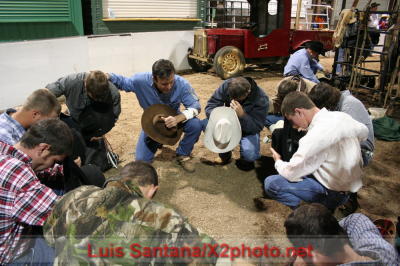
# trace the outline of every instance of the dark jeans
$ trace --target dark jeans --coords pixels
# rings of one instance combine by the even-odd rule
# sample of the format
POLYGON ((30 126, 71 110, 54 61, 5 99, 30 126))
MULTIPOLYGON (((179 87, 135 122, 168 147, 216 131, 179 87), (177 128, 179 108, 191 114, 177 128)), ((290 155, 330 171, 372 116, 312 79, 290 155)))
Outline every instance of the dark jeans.
POLYGON ((332 210, 346 202, 349 197, 349 193, 340 192, 327 189, 312 176, 303 177, 305 178, 299 182, 291 182, 279 175, 273 175, 266 178, 264 182, 265 193, 272 198, 292 208, 296 208, 302 201, 313 203, 312 202, 320 203, 332 210))
MULTIPOLYGON (((188 156, 191 154, 194 145, 198 140, 202 130, 202 126, 201 121, 197 118, 192 118, 185 122, 183 127, 184 135, 180 142, 176 152, 177 156, 188 156)), ((158 149, 162 147, 162 145, 148 137, 142 129, 140 134, 139 139, 136 146, 136 158, 134 159, 148 162, 152 162, 155 154, 158 149)))

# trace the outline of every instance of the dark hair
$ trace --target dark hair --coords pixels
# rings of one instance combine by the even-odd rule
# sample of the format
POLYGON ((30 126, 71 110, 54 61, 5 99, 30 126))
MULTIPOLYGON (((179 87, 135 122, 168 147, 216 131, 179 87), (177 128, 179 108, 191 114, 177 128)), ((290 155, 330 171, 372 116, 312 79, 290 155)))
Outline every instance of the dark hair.
POLYGON ((340 91, 327 83, 323 82, 321 82, 313 87, 308 95, 309 95, 310 98, 318 108, 322 108, 324 107, 332 111, 336 110, 340 99, 341 95, 340 91))
POLYGON ((29 128, 27 132, 23 135, 20 141, 21 146, 26 148, 31 149, 42 143, 50 144, 50 148, 49 150, 51 155, 71 155, 73 147, 73 136, 69 127, 65 123, 55 117, 50 119, 44 119, 37 122, 29 128))
POLYGON ((101 71, 95 70, 97 71, 91 71, 86 78, 85 83, 85 87, 88 94, 90 94, 91 98, 95 101, 100 102, 109 102, 111 97, 110 98, 111 94, 109 87, 109 83, 106 74, 101 71))
POLYGON ((329 254, 334 254, 343 250, 343 246, 348 243, 348 238, 346 233, 332 214, 331 211, 321 204, 317 203, 302 205, 296 209, 289 215, 284 224, 287 236, 294 246, 303 247, 310 245, 316 250, 326 255, 329 254))
POLYGON ((164 79, 169 77, 173 74, 175 74, 175 69, 173 64, 171 61, 163 59, 159 59, 153 64, 152 69, 152 74, 154 78, 160 79, 164 79))
POLYGON ((280 110, 283 100, 288 93, 292 92, 297 90, 299 86, 299 81, 292 79, 285 79, 280 82, 278 87, 277 90, 277 94, 275 98, 274 99, 274 110, 280 110))
POLYGON ((153 185, 157 186, 158 184, 158 175, 154 167, 150 164, 146 162, 140 161, 134 161, 127 164, 121 169, 120 174, 121 180, 130 180, 134 179, 139 186, 153 185))
POLYGON ((289 115, 293 115, 295 113, 295 109, 298 108, 302 108, 310 110, 311 109, 315 107, 315 105, 310 99, 304 92, 295 91, 288 94, 284 99, 282 103, 281 112, 283 116, 289 115))
POLYGON ((250 83, 246 78, 242 77, 238 77, 230 79, 227 82, 227 91, 230 98, 235 100, 240 98, 244 96, 249 92, 251 88, 251 84, 250 83))
POLYGON ((41 114, 45 115, 49 115, 53 112, 59 115, 61 111, 61 106, 57 99, 53 93, 46 89, 38 89, 28 96, 22 108, 24 110, 38 110, 41 114))

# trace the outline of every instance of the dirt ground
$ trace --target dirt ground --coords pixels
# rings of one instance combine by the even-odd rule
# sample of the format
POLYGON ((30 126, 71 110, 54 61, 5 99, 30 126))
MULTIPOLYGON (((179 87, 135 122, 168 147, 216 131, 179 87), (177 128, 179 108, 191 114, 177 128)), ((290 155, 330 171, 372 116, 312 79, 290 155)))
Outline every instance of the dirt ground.
MULTIPOLYGON (((270 144, 261 143, 262 158, 257 162, 255 171, 244 172, 237 169, 234 163, 224 166, 219 166, 212 163, 219 157, 205 148, 202 134, 192 153, 196 162, 196 172, 192 174, 186 173, 176 165, 174 159, 175 147, 165 147, 157 152, 154 163, 160 178, 160 189, 156 196, 155 200, 174 207, 182 214, 187 217, 190 223, 219 241, 239 240, 257 238, 268 236, 282 237, 284 233, 283 222, 291 210, 276 202, 265 212, 257 211, 253 203, 253 198, 262 196, 263 190, 262 185, 264 179, 274 171, 272 158, 269 150, 270 144)), ((363 176, 364 186, 358 194, 361 207, 358 211, 364 213, 372 219, 383 217, 395 220, 400 213, 400 142, 387 142, 376 140, 375 156, 371 164, 365 168, 363 176)), ((123 161, 121 165, 133 160, 136 143, 141 129, 140 121, 142 112, 134 94, 122 92, 122 113, 116 126, 107 136, 114 150, 123 161)), ((191 73, 181 75, 189 81, 199 96, 203 110, 207 101, 217 87, 222 83, 221 79, 211 73, 191 73)), ((271 97, 275 94, 275 87, 282 76, 281 72, 263 68, 247 67, 245 75, 253 77, 261 88, 271 97)), ((331 68, 333 58, 324 58, 320 61, 327 69, 331 68)), ((270 133, 266 127, 261 133, 262 138, 270 133)), ((238 147, 234 151, 234 159, 239 157, 238 147)), ((202 120, 206 116, 203 111, 199 116, 202 120)), ((116 173, 114 168, 109 174, 116 173)))

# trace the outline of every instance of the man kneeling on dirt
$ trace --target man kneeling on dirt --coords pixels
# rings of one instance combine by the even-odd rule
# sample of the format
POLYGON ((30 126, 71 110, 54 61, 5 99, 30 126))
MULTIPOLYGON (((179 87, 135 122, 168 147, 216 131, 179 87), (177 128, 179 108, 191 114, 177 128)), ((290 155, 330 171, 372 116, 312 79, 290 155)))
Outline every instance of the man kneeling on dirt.
MULTIPOLYGON (((195 172, 194 164, 190 156, 195 143, 198 141, 202 128, 200 120, 196 117, 199 113, 201 109, 198 97, 188 81, 176 74, 174 66, 172 62, 164 59, 160 59, 153 64, 151 72, 138 73, 128 78, 112 73, 109 76, 110 81, 116 85, 118 89, 135 93, 141 107, 145 109, 155 104, 166 104, 178 112, 178 115, 174 116, 163 117, 166 128, 171 128, 182 125, 183 127, 184 137, 180 142, 176 152, 177 157, 176 161, 186 172, 195 172), (181 103, 186 109, 180 113, 179 110, 181 103)), ((151 138, 142 130, 136 146, 136 160, 152 162, 157 149, 162 148, 161 144, 151 138)))
POLYGON ((399 265, 400 262, 398 254, 392 245, 382 237, 379 231, 369 218, 360 213, 352 214, 338 222, 330 210, 320 204, 314 203, 300 206, 289 215, 285 222, 286 233, 288 238, 296 248, 307 248, 311 252, 304 256, 298 256, 293 265, 399 265))
MULTIPOLYGON (((158 176, 156 170, 147 162, 136 161, 127 164, 121 171, 119 176, 109 178, 106 182, 103 189, 92 186, 82 186, 68 193, 59 201, 44 227, 44 234, 47 241, 59 251, 56 260, 56 264, 76 264, 80 263, 109 264, 154 264, 158 263, 167 264, 189 262, 179 253, 174 257, 171 253, 173 248, 190 247, 200 247, 215 242, 206 235, 201 234, 173 209, 151 200, 158 188, 158 176), (156 255, 146 256, 146 250, 152 252, 156 249, 162 249, 157 251, 156 255)), ((204 262, 212 262, 213 258, 207 261, 204 257, 204 262)))
POLYGON ((317 41, 311 41, 305 44, 305 48, 299 50, 292 54, 289 59, 284 69, 284 76, 294 76, 299 75, 306 79, 307 79, 316 83, 320 82, 316 76, 317 71, 324 71, 323 66, 318 62, 319 58, 319 54, 325 55, 323 44, 317 41))
POLYGON ((68 112, 72 119, 71 123, 76 123, 75 128, 79 128, 84 138, 88 142, 101 138, 101 136, 94 136, 94 134, 106 134, 113 127, 121 112, 120 95, 116 87, 107 79, 107 75, 101 71, 92 71, 73 74, 63 77, 52 83, 46 85, 46 88, 52 92, 57 97, 66 96, 66 104, 68 108, 68 112), (102 119, 98 119, 96 115, 100 111, 102 119))
MULTIPOLYGON (((254 168, 254 163, 260 156, 260 133, 264 126, 269 104, 268 97, 252 78, 237 77, 225 81, 214 93, 208 101, 205 110, 208 119, 213 109, 220 106, 229 106, 235 110, 240 122, 242 133, 242 137, 240 141, 240 160, 236 161, 237 168, 244 170, 250 170, 254 168)), ((232 151, 225 153, 220 153, 219 155, 223 163, 228 163, 231 159, 232 151)), ((204 128, 206 128, 207 120, 203 120, 204 128)))
POLYGON ((347 201, 350 192, 357 192, 362 186, 361 175, 362 160, 360 146, 360 141, 364 141, 368 135, 368 128, 363 124, 358 122, 343 112, 332 112, 317 108, 304 92, 291 92, 285 98, 282 104, 282 114, 292 123, 293 127, 309 131, 300 139, 298 149, 289 162, 282 161, 280 156, 275 150, 271 148, 275 163, 275 167, 279 174, 267 177, 264 182, 266 194, 270 197, 290 207, 295 208, 299 205, 301 201, 321 203, 332 210, 347 201))
POLYGON ((30 236, 33 232, 34 226, 42 226, 54 206, 57 196, 51 189, 41 184, 35 173, 53 166, 55 162, 60 162, 68 155, 72 153, 73 137, 71 132, 67 125, 58 119, 45 119, 32 125, 18 142, 13 146, 0 142, 0 262, 1 266, 7 263, 33 264, 38 263, 51 263, 54 258, 54 253, 40 236, 30 236))

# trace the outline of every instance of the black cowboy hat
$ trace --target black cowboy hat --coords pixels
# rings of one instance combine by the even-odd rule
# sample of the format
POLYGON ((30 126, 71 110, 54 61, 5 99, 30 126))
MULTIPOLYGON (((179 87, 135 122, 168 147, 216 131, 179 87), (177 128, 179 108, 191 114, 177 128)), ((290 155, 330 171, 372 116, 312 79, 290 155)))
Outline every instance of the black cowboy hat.
POLYGON ((176 111, 167 105, 163 104, 154 104, 144 110, 141 120, 141 124, 144 131, 150 138, 162 144, 173 145, 177 143, 181 136, 183 131, 182 127, 178 125, 177 127, 169 128, 166 127, 165 123, 162 119, 162 117, 174 116, 178 115, 176 111))
POLYGON ((370 7, 372 8, 380 6, 380 4, 376 2, 372 2, 374 3, 371 3, 370 7))
POLYGON ((307 42, 305 47, 311 49, 313 51, 317 52, 317 53, 322 55, 325 56, 325 51, 323 47, 323 44, 321 42, 315 41, 309 41, 311 42, 307 42))

